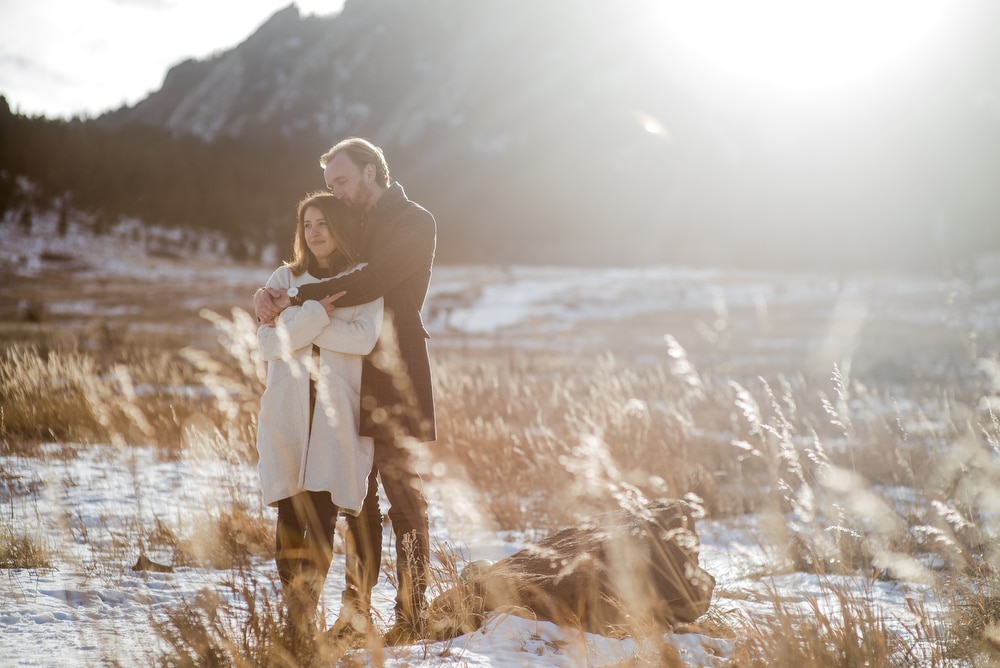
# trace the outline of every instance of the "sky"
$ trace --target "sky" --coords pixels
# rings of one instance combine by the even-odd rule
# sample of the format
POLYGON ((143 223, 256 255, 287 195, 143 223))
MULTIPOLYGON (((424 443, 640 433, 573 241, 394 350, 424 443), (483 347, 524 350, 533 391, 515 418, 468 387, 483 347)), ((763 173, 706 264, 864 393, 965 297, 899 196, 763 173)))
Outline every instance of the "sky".
MULTIPOLYGON (((957 47, 955 21, 973 0, 845 0, 802 3, 798 0, 705 0, 695 3, 666 0, 653 5, 663 16, 649 16, 647 22, 657 33, 651 43, 670 44, 682 50, 687 69, 700 81, 730 86, 736 81, 757 85, 781 96, 815 99, 818 83, 839 97, 867 79, 871 83, 957 47)), ((16 113, 66 118, 75 115, 95 116, 126 104, 132 105, 159 89, 169 68, 189 58, 201 59, 237 46, 291 0, 244 0, 239 3, 203 0, 0 0, 0 91, 16 113)), ((302 15, 339 13, 345 0, 296 0, 302 15)))
MULTIPOLYGON (((67 118, 77 115, 94 117, 127 104, 132 105, 159 89, 169 68, 189 58, 201 59, 240 44, 276 12, 291 4, 293 0, 242 0, 238 3, 213 0, 0 0, 0 90, 15 113, 67 118)), ((340 11, 345 0, 295 0, 301 14, 329 15, 340 11)))
MULTIPOLYGON (((95 115, 141 100, 159 88, 169 67, 190 58, 203 58, 238 45, 291 0, 244 0, 239 3, 203 0, 0 0, 0 90, 16 113, 50 116, 95 115)), ((745 81, 768 84, 791 94, 815 95, 812 85, 815 81, 849 83, 872 76, 900 61, 911 63, 939 47, 957 8, 970 0, 844 0, 836 2, 801 3, 794 0, 707 0, 698 3, 662 2, 663 22, 650 20, 681 44, 699 79, 711 70, 710 78, 727 73, 745 81)), ((329 15, 340 11, 345 0, 296 0, 302 14, 329 15)))

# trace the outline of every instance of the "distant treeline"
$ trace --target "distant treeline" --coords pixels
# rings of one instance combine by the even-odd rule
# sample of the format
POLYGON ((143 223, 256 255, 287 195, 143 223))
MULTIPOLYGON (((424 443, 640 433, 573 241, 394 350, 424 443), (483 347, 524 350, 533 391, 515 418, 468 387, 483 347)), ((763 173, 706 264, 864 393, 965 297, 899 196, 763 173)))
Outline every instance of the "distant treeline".
POLYGON ((314 138, 221 139, 208 143, 190 135, 178 137, 156 127, 135 125, 111 130, 92 120, 57 120, 13 114, 4 98, 0 97, 0 213, 27 217, 42 211, 85 214, 99 232, 123 217, 134 217, 148 223, 218 231, 231 240, 229 246, 237 257, 249 245, 288 241, 296 203, 309 187, 321 187, 318 164, 302 159, 316 152, 320 142, 314 138))
MULTIPOLYGON (((687 142, 634 141, 635 128, 611 119, 598 134, 556 126, 488 156, 471 150, 459 131, 437 127, 409 145, 385 145, 394 178, 399 178, 410 196, 433 212, 438 221, 438 258, 441 262, 588 265, 678 264, 751 267, 783 270, 924 269, 953 271, 969 265, 975 253, 1000 249, 1000 200, 993 182, 1000 162, 993 150, 965 150, 959 160, 910 160, 887 147, 881 159, 861 160, 862 148, 817 146, 778 161, 763 148, 748 150, 745 167, 727 166, 694 125, 685 129, 687 142), (615 148, 630 147, 626 158, 615 148)), ((323 187, 318 157, 336 138, 264 126, 237 138, 222 136, 210 142, 153 125, 104 123, 99 119, 53 120, 14 114, 0 96, 0 214, 29 222, 36 213, 58 211, 61 219, 89 220, 98 234, 126 216, 146 223, 222 233, 234 258, 251 257, 265 244, 276 243, 284 254, 291 239, 295 203, 308 191, 323 187)), ((1000 133, 992 129, 966 133, 994 143, 1000 133)))

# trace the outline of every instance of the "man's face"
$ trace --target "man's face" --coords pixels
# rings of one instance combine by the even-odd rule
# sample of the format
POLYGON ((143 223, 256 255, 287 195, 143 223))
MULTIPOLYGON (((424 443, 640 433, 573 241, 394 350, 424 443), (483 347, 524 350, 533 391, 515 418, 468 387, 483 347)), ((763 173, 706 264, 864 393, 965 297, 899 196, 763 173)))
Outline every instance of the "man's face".
POLYGON ((344 153, 337 153, 328 163, 324 170, 324 179, 330 192, 336 197, 345 203, 349 208, 361 211, 365 210, 371 204, 375 170, 373 165, 358 166, 344 153))

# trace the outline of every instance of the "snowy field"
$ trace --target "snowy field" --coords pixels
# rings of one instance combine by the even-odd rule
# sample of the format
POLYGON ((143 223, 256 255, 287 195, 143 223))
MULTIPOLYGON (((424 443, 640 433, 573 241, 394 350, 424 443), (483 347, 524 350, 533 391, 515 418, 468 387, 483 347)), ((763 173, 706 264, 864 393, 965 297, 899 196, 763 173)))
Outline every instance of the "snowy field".
MULTIPOLYGON (((162 647, 150 619, 207 589, 232 598, 232 571, 182 567, 171 573, 131 572, 138 553, 133 545, 112 545, 158 520, 188 527, 212 509, 226 506, 235 492, 259 507, 255 468, 192 456, 180 462, 159 462, 151 449, 114 450, 109 447, 85 448, 75 459, 3 457, 5 509, 60 560, 49 570, 7 570, 0 575, 0 666, 151 665, 162 647)), ((834 616, 838 609, 830 584, 855 592, 903 629, 915 624, 913 601, 921 602, 932 615, 936 609, 924 585, 859 578, 836 578, 797 574, 762 579, 759 574, 774 555, 765 554, 752 531, 728 528, 722 523, 705 522, 697 526, 702 540, 701 564, 718 580, 713 606, 752 615, 765 613, 771 593, 778 592, 790 607, 809 615, 809 598, 817 600, 834 616)), ((479 631, 445 642, 387 649, 381 660, 385 666, 611 666, 634 654, 635 642, 587 634, 505 614, 496 614, 479 631)), ((476 525, 467 526, 449 510, 448 498, 431 488, 432 541, 454 545, 470 559, 499 559, 523 547, 524 539, 510 535, 483 535, 476 525)), ((724 666, 734 640, 686 632, 665 637, 688 666, 724 666)), ((336 555, 324 593, 327 623, 332 624, 339 609, 339 589, 343 581, 343 555, 336 555)), ((375 593, 375 605, 382 619, 391 620, 393 590, 383 577, 375 593)), ((273 582, 273 563, 261 562, 246 577, 262 582, 273 582)), ((385 548, 390 549, 391 530, 385 530, 385 548)), ((259 508, 268 517, 271 509, 259 508)))
MULTIPOLYGON (((191 600, 205 587, 231 597, 232 572, 182 568, 168 574, 129 571, 138 553, 121 548, 119 558, 109 563, 99 557, 115 551, 104 543, 133 534, 138 523, 151 524, 158 520, 189 525, 210 508, 224 507, 229 501, 218 496, 238 490, 252 504, 258 493, 254 468, 208 461, 158 462, 149 449, 116 453, 104 448, 87 448, 79 459, 42 463, 37 459, 2 458, 3 466, 20 485, 32 485, 37 491, 24 497, 17 493, 10 508, 21 521, 28 523, 60 561, 53 569, 40 571, 13 570, 2 573, 3 600, 0 606, 0 666, 64 666, 101 665, 112 659, 122 665, 151 665, 160 645, 149 616, 184 599, 191 600), (66 538, 84 533, 89 537, 86 546, 66 538)), ((479 631, 450 641, 389 649, 384 665, 502 666, 523 665, 556 666, 608 665, 632 654, 633 642, 570 631, 508 615, 496 615, 479 631)), ((513 536, 481 535, 448 513, 448 503, 432 490, 432 540, 460 547, 472 558, 501 558, 519 549, 524 542, 513 536)), ((673 640, 694 665, 712 665, 727 654, 729 641, 696 636, 678 636, 673 640)), ((339 589, 343 582, 343 555, 336 556, 324 592, 327 622, 332 624, 339 609, 339 589)), ((375 605, 382 619, 391 620, 394 591, 383 577, 375 593, 375 605)), ((257 581, 273 581, 273 563, 265 562, 254 566, 257 581)), ((704 555, 709 562, 727 563, 724 535, 714 556, 704 555)), ((878 593, 889 601, 900 593, 878 593)), ((386 529, 386 550, 390 548, 391 530, 386 529)))
MULTIPOLYGON (((938 370, 954 364, 956 380, 986 383, 976 390, 986 403, 1000 389, 976 374, 968 354, 969 334, 988 348, 1000 330, 1000 274, 986 257, 973 279, 885 276, 804 276, 672 267, 589 269, 546 267, 436 267, 425 314, 435 351, 523 351, 584 355, 610 353, 634 365, 662 363, 666 357, 665 334, 681 342, 697 365, 741 378, 793 369, 828 377, 832 365, 852 361, 854 375, 881 374, 887 385, 913 372, 907 360, 933 349, 938 370), (916 333, 912 338, 894 339, 907 326, 916 333)), ((166 460, 150 447, 88 446, 69 459, 59 456, 64 444, 52 443, 36 456, 0 455, 0 499, 11 526, 37 540, 57 560, 49 569, 0 571, 0 666, 149 665, 164 651, 152 619, 207 589, 232 596, 233 571, 186 567, 171 573, 134 572, 137 527, 160 523, 181 529, 236 501, 271 519, 271 510, 260 505, 255 468, 219 451, 187 452, 178 460, 166 460)), ((196 314, 204 307, 227 316, 233 306, 249 308, 249 295, 274 267, 213 263, 210 247, 188 258, 151 257, 123 237, 97 241, 73 234, 62 240, 38 227, 30 236, 7 223, 0 228, 0 318, 12 319, 35 307, 75 332, 87 331, 94 319, 142 332, 190 328, 195 343, 211 340, 212 328, 196 314)), ((734 522, 700 521, 701 565, 717 579, 713 609, 750 618, 771 609, 774 595, 807 616, 817 602, 835 616, 839 606, 830 591, 839 587, 867 601, 906 637, 919 614, 941 614, 928 586, 918 579, 808 575, 760 576, 775 557, 761 545, 753 516, 734 522)), ((642 651, 632 639, 613 639, 497 613, 478 631, 449 641, 386 649, 379 656, 354 655, 357 665, 414 666, 601 666, 618 664, 642 651)), ((432 543, 449 545, 465 559, 497 559, 523 548, 530 536, 486 531, 455 503, 448 485, 430 486, 432 543)), ((734 640, 699 633, 697 628, 666 637, 686 666, 724 666, 734 650, 734 640)), ((337 554, 323 595, 328 624, 336 618, 345 561, 337 554)), ((374 599, 379 618, 390 621, 394 591, 383 574, 374 599)), ((273 582, 273 562, 261 560, 240 576, 260 582, 273 582)), ((999 351, 979 349, 975 357, 986 365, 999 351)), ((393 553, 391 529, 384 535, 386 554, 393 553)), ((885 492, 906 503, 906 489, 885 492)))

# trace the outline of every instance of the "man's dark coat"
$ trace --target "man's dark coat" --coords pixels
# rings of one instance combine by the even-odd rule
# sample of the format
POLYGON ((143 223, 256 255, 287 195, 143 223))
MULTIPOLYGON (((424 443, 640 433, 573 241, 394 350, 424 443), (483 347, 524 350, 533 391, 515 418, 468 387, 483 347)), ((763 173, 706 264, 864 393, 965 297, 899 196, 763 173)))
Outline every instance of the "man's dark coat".
POLYGON ((335 302, 336 307, 361 304, 383 297, 385 314, 382 332, 374 350, 364 360, 361 388, 361 435, 384 439, 400 435, 410 435, 421 441, 435 441, 436 431, 433 394, 427 346, 428 334, 421 319, 421 310, 427 292, 436 245, 436 222, 430 213, 407 198, 400 184, 393 184, 379 199, 363 220, 360 238, 361 260, 368 263, 361 269, 342 277, 300 287, 300 300, 318 299, 343 291, 347 293, 335 302))

